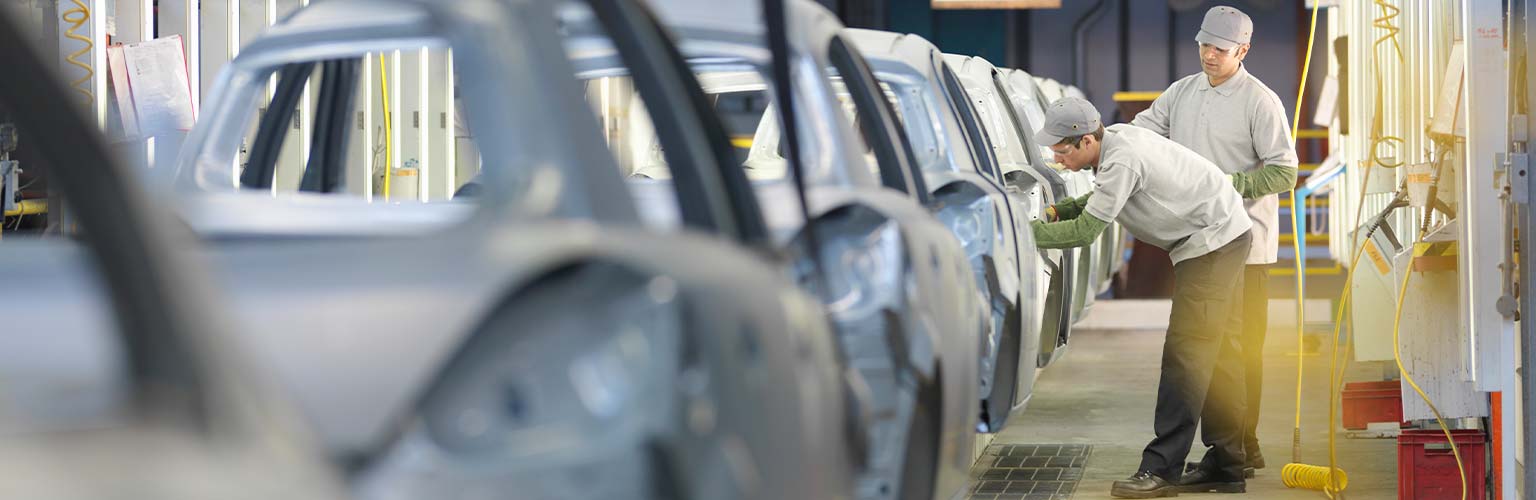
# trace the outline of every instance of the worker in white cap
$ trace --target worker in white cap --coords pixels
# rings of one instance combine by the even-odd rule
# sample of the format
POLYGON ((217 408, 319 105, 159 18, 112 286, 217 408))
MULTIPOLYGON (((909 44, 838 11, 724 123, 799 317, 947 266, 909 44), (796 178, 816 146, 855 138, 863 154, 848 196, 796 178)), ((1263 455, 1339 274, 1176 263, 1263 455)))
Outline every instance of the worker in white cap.
POLYGON ((1222 470, 1236 477, 1216 485, 1202 485, 1206 491, 1244 492, 1242 434, 1234 423, 1242 419, 1242 360, 1238 357, 1243 266, 1249 254, 1252 223, 1226 173, 1206 158, 1152 131, 1123 123, 1103 128, 1098 111, 1085 99, 1065 98, 1048 105, 1044 125, 1034 138, 1054 152, 1054 160, 1072 171, 1095 168, 1095 189, 1084 197, 1062 201, 1046 211, 1055 222, 1035 221, 1032 228, 1039 248, 1067 248, 1093 243, 1111 220, 1117 221, 1140 240, 1167 250, 1174 265, 1174 299, 1163 351, 1154 422, 1155 437, 1145 448, 1139 468, 1129 479, 1112 483, 1111 495, 1121 498, 1173 497, 1185 487, 1180 483, 1197 425, 1214 425, 1222 434, 1205 433, 1231 466, 1222 470))
MULTIPOLYGON (((1242 424, 1246 456, 1245 478, 1265 465, 1256 434, 1262 392, 1263 350, 1268 323, 1268 268, 1277 262, 1279 231, 1279 193, 1295 188, 1298 164, 1283 103, 1275 93, 1246 70, 1242 62, 1248 53, 1254 24, 1248 16, 1234 7, 1216 6, 1207 12, 1197 35, 1202 71, 1176 81, 1154 101, 1150 108, 1134 117, 1132 124, 1161 134, 1205 157, 1232 176, 1233 184, 1246 201, 1246 209, 1253 222, 1253 244, 1244 269, 1242 357, 1245 365, 1246 414, 1242 424)), ((1217 456, 1208 453, 1199 465, 1190 464, 1190 481, 1211 482, 1217 456)), ((1213 444, 1206 435, 1205 445, 1213 444)))

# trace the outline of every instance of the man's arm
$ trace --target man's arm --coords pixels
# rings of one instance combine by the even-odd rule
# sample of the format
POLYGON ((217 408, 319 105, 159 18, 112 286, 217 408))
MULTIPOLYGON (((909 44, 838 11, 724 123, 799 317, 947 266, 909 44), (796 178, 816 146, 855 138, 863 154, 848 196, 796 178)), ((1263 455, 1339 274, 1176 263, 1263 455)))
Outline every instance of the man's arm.
POLYGON ((1095 181, 1096 190, 1067 204, 1069 211, 1076 206, 1076 213, 1070 213, 1072 220, 1050 223, 1036 221, 1031 224, 1036 241, 1036 246, 1040 248, 1066 248, 1090 245, 1120 212, 1131 194, 1140 188, 1141 175, 1127 165, 1103 165, 1095 181))
POLYGON ((1230 175, 1234 186, 1244 199, 1251 199, 1287 191, 1295 187, 1298 177, 1298 170, 1297 166, 1277 165, 1267 165, 1259 169, 1247 172, 1238 172, 1230 175))
POLYGON ((1131 125, 1153 131, 1165 137, 1170 135, 1170 120, 1172 103, 1171 102, 1174 88, 1171 86, 1154 100, 1150 107, 1137 114, 1131 121, 1131 125))
POLYGON ((1093 192, 1091 192, 1077 198, 1069 198, 1051 206, 1047 210, 1048 220, 1052 221, 1063 220, 1069 220, 1077 218, 1082 212, 1093 192))
POLYGON ((1282 103, 1271 91, 1256 102, 1250 127, 1255 152, 1263 168, 1232 174, 1234 186, 1245 200, 1294 189, 1298 174, 1298 157, 1293 145, 1289 121, 1282 103))
POLYGON ((1042 221, 1035 221, 1031 224, 1037 248, 1057 249, 1087 246, 1097 240, 1109 223, 1089 214, 1082 214, 1081 216, 1065 221, 1049 223, 1042 221))

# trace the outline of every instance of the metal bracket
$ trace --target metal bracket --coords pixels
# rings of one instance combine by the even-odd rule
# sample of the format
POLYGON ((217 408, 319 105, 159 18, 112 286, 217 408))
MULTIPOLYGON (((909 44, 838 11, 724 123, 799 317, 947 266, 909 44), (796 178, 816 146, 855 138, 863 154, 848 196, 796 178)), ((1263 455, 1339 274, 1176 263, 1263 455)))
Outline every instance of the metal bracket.
MULTIPOLYGON (((1510 172, 1509 181, 1513 202, 1520 205, 1525 205, 1529 203, 1530 176, 1529 167, 1529 155, 1525 153, 1512 153, 1507 155, 1505 162, 1510 172)), ((1500 154, 1501 157, 1506 155, 1500 154)))
POLYGON ((0 211, 7 212, 13 211, 17 209, 16 193, 19 180, 19 170, 17 161, 7 160, 0 160, 0 211))

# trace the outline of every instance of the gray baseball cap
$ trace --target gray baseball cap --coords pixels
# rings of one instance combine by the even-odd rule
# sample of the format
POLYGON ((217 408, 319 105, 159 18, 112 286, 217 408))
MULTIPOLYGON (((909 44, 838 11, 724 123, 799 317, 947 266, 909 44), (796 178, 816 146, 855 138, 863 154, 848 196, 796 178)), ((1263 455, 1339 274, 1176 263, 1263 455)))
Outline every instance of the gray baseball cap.
POLYGON ((1238 45, 1250 43, 1253 28, 1253 24, 1249 16, 1235 8, 1227 6, 1218 6, 1210 9, 1206 14, 1196 38, 1197 42, 1213 45, 1223 50, 1228 50, 1238 45))
POLYGON ((1067 97, 1056 100, 1047 106, 1043 127, 1034 136, 1037 144, 1048 147, 1058 144, 1065 138, 1085 135, 1095 132, 1102 126, 1099 113, 1089 101, 1074 97, 1067 97))

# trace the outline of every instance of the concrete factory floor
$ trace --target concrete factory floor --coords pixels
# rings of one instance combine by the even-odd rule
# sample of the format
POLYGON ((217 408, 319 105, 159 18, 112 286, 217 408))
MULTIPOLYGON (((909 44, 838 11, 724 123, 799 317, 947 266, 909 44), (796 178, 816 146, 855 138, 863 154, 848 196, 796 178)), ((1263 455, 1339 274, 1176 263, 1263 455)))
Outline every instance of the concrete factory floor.
MULTIPOLYGON (((1152 436, 1152 421, 1161 352, 1170 303, 1165 300, 1121 301, 1100 301, 1074 334, 1068 354, 1041 374, 1024 417, 1011 423, 993 439, 991 451, 999 450, 998 445, 1087 445, 1092 447, 1072 499, 1109 498, 1110 483, 1135 473, 1143 447, 1152 436)), ((1281 468, 1291 460, 1297 364, 1295 327, 1275 324, 1266 338, 1264 390, 1259 436, 1268 467, 1248 481, 1248 495, 1182 494, 1181 497, 1291 499, 1325 499, 1320 491, 1287 489, 1280 481, 1281 468)), ((1396 443, 1394 439, 1347 439, 1339 432, 1338 459, 1349 480, 1347 495, 1352 500, 1397 498, 1396 443)), ((1327 466, 1327 373, 1330 359, 1325 345, 1321 354, 1302 357, 1305 369, 1302 402, 1302 463, 1327 466)), ((1345 380, 1381 380, 1382 364, 1353 365, 1345 380)), ((1197 439, 1190 460, 1198 460, 1204 449, 1197 439)), ((990 459, 984 456, 978 463, 977 476, 990 459)), ((995 496, 979 494, 973 498, 991 498, 995 496)), ((1275 322, 1294 323, 1278 317, 1275 322)))

